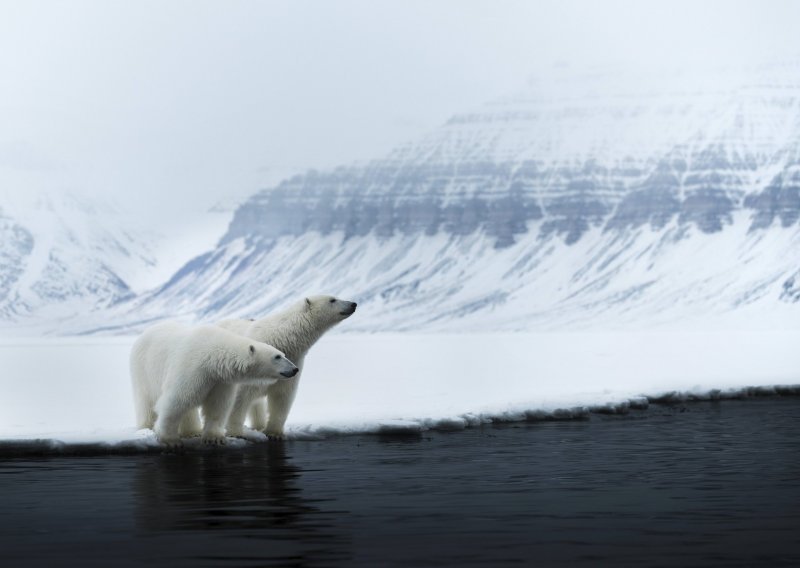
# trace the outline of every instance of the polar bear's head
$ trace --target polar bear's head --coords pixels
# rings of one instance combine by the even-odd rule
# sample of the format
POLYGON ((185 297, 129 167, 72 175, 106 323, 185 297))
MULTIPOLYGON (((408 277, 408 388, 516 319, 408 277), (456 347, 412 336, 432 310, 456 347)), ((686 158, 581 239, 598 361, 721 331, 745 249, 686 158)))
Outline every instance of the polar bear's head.
POLYGON ((316 296, 310 296, 305 298, 305 308, 320 325, 328 327, 336 324, 349 317, 356 311, 357 303, 327 295, 318 295, 316 296))
POLYGON ((248 347, 248 359, 249 363, 247 373, 249 378, 270 379, 282 379, 294 377, 298 372, 298 367, 291 361, 280 351, 273 347, 267 344, 258 342, 251 342, 248 347))

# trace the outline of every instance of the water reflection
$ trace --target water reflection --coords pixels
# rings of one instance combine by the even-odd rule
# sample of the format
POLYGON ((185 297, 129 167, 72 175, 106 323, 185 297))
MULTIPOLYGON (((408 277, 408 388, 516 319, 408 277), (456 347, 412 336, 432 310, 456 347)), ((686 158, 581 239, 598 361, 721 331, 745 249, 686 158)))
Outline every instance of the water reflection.
MULTIPOLYGON (((293 464, 286 445, 279 443, 270 443, 234 451, 215 451, 155 456, 137 463, 133 482, 134 512, 137 529, 149 537, 169 532, 205 532, 204 538, 237 541, 246 540, 248 551, 236 549, 249 559, 280 560, 281 565, 310 566, 351 557, 352 542, 349 535, 335 526, 345 512, 325 508, 328 499, 312 499, 305 495, 301 482, 303 471, 293 464)), ((234 560, 228 551, 225 560, 234 560)))

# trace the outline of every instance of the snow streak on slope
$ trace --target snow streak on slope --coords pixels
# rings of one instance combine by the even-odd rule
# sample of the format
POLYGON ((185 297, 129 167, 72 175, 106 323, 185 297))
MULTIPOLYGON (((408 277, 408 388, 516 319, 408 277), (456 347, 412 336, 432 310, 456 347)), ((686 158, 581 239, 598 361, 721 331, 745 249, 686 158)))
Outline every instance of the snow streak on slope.
POLYGON ((382 240, 366 237, 331 236, 322 241, 314 234, 265 241, 237 239, 209 254, 196 259, 153 296, 139 301, 112 331, 120 332, 142 325, 141 314, 162 314, 209 321, 230 316, 255 317, 293 301, 302 290, 357 291, 360 316, 347 323, 348 330, 515 330, 631 326, 644 322, 665 325, 690 325, 692 321, 712 315, 722 316, 735 309, 745 327, 796 327, 800 305, 778 301, 797 266, 789 261, 800 251, 800 229, 750 232, 745 221, 736 222, 724 232, 708 234, 674 221, 659 230, 647 226, 623 232, 595 230, 571 246, 558 239, 541 239, 532 234, 509 248, 495 250, 492 239, 479 232, 467 236, 435 235, 397 236, 382 240))

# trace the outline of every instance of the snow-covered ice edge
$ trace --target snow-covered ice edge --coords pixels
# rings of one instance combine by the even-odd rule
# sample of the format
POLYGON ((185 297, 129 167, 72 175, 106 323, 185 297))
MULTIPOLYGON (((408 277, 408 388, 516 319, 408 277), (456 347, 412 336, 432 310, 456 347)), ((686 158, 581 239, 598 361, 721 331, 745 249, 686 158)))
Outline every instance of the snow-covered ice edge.
MULTIPOLYGON (((323 338, 308 356, 299 394, 286 428, 288 440, 318 439, 353 434, 414 435, 430 430, 449 431, 495 422, 584 419, 595 413, 616 414, 645 411, 650 404, 697 400, 715 400, 800 394, 800 331, 731 331, 703 332, 440 334, 341 334, 323 338)), ((126 358, 133 338, 56 338, 0 342, 0 455, 27 454, 114 453, 164 451, 149 430, 135 430, 126 358)), ((241 448, 250 442, 229 439, 228 448, 241 448)), ((188 450, 203 446, 197 439, 185 442, 188 450)))
MULTIPOLYGON (((731 389, 714 389, 707 391, 672 391, 654 395, 643 395, 620 401, 547 410, 535 409, 476 414, 469 413, 451 418, 390 419, 368 423, 295 426, 286 432, 285 441, 322 440, 333 437, 363 435, 377 435, 391 437, 403 437, 421 435, 426 431, 451 432, 487 425, 504 423, 588 420, 592 414, 605 415, 625 415, 633 411, 647 411, 651 404, 661 405, 693 402, 743 400, 752 398, 800 396, 800 384, 750 387, 731 389)), ((225 446, 204 445, 199 438, 184 439, 184 447, 177 450, 161 445, 151 430, 132 430, 66 434, 58 438, 28 438, 0 440, 0 457, 40 455, 100 455, 220 450, 225 449, 237 450, 249 445, 263 443, 278 443, 251 431, 247 439, 228 437, 225 446)))

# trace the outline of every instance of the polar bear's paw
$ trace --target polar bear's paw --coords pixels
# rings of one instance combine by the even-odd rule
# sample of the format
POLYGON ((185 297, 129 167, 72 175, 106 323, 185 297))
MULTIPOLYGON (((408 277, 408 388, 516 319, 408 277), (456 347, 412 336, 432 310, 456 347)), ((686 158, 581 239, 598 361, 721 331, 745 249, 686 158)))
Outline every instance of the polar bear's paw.
POLYGON ((267 436, 260 431, 245 427, 237 431, 228 431, 229 436, 238 438, 243 439, 250 442, 263 442, 268 440, 267 436))
POLYGON ((244 426, 240 427, 231 427, 229 426, 226 432, 227 436, 239 438, 243 438, 246 434, 245 435, 245 430, 249 430, 244 426))
POLYGON ((266 436, 267 440, 272 441, 282 441, 286 438, 283 432, 271 431, 263 431, 266 436))
POLYGON ((213 433, 204 433, 201 437, 203 444, 207 445, 218 446, 225 445, 227 442, 226 437, 224 433, 215 432, 213 433))
POLYGON ((163 438, 159 437, 159 442, 169 450, 178 450, 183 449, 184 445, 182 440, 179 438, 163 438))

